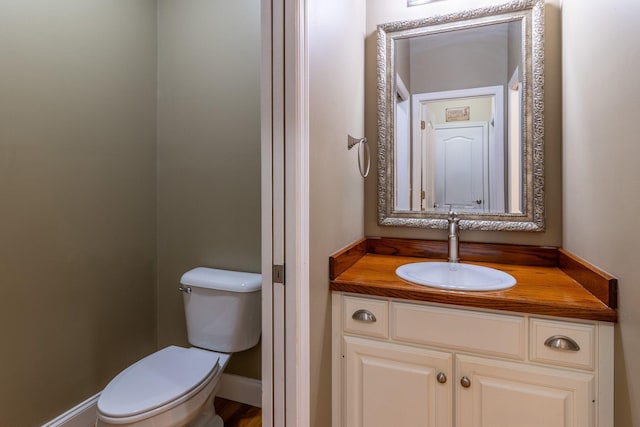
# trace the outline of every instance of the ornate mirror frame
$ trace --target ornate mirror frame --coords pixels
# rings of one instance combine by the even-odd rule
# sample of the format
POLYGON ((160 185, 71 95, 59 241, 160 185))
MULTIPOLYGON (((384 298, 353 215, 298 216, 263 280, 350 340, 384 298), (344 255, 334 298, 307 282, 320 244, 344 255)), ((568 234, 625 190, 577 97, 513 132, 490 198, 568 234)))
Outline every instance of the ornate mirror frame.
POLYGON ((378 221, 380 225, 425 228, 447 228, 446 213, 394 210, 394 104, 396 89, 394 75, 394 39, 416 35, 434 34, 507 22, 520 19, 523 27, 523 52, 525 69, 523 75, 523 104, 521 122, 524 126, 522 133, 522 151, 523 213, 493 213, 471 214, 460 213, 460 228, 468 230, 536 231, 544 231, 544 27, 544 0, 515 0, 507 3, 442 15, 431 16, 423 19, 388 23, 377 25, 377 79, 378 161, 378 221))

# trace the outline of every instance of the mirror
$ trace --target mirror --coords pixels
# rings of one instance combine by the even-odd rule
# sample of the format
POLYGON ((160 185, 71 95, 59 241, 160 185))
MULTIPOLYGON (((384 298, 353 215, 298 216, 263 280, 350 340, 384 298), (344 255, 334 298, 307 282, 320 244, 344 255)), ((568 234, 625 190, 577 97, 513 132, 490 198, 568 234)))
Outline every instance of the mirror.
POLYGON ((462 229, 492 230, 540 231, 544 229, 543 73, 543 34, 544 0, 524 0, 418 20, 387 23, 378 26, 378 215, 380 225, 446 228, 446 218, 450 209, 460 214, 462 229))

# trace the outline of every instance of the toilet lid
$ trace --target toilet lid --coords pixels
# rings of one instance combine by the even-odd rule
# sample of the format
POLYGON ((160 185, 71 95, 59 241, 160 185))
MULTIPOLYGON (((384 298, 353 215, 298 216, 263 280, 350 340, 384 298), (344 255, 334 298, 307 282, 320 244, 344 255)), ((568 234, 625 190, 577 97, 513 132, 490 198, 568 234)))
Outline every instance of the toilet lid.
POLYGON ((113 417, 127 417, 150 411, 177 399, 193 390, 208 377, 218 366, 219 354, 195 348, 185 348, 174 346, 170 346, 150 355, 130 366, 115 377, 107 386, 101 394, 98 401, 98 409, 102 414, 113 417))

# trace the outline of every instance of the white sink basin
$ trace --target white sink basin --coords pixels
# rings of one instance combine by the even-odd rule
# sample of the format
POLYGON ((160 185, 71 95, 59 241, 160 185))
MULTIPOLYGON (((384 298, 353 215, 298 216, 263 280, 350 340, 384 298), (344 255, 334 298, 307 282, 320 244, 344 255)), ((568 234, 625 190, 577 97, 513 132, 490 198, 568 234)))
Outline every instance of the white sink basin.
POLYGON ((443 289, 469 291, 486 291, 508 289, 516 284, 515 278, 509 274, 492 268, 468 264, 441 262, 419 262, 403 265, 396 269, 396 273, 400 278, 416 284, 443 289))

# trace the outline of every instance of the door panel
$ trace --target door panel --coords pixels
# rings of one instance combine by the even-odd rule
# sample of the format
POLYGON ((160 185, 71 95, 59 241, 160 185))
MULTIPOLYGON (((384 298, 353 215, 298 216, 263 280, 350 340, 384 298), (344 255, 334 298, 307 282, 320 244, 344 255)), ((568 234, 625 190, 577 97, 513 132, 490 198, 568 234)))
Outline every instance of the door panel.
POLYGON ((594 404, 595 388, 594 375, 482 358, 458 355, 456 364, 457 427, 585 427, 594 426, 594 404), (471 380, 468 389, 461 385, 462 376, 471 380))
POLYGON ((443 373, 447 378, 451 376, 452 354, 351 337, 344 337, 344 346, 346 369, 345 383, 344 425, 351 427, 386 427, 390 426, 435 427, 446 427, 452 425, 452 393, 451 382, 439 383, 436 378, 439 373, 443 373))
POLYGON ((435 144, 435 206, 443 210, 485 211, 487 206, 488 186, 487 147, 487 125, 480 123, 470 123, 465 125, 445 126, 437 126, 434 132, 435 144))

